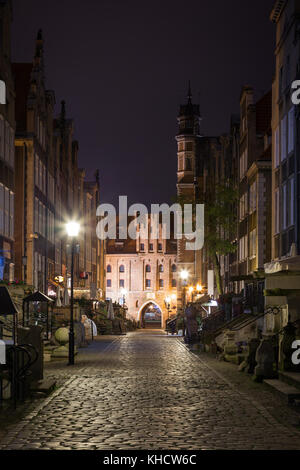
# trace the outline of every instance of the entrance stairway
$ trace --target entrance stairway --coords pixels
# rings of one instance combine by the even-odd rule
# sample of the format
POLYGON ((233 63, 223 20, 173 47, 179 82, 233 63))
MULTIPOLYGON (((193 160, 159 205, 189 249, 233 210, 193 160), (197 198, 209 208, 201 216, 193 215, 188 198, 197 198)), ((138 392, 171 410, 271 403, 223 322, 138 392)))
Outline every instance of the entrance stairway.
POLYGON ((300 372, 280 372, 279 370, 278 376, 279 374, 279 379, 265 379, 264 383, 270 387, 283 398, 287 403, 292 404, 296 406, 300 406, 300 372))

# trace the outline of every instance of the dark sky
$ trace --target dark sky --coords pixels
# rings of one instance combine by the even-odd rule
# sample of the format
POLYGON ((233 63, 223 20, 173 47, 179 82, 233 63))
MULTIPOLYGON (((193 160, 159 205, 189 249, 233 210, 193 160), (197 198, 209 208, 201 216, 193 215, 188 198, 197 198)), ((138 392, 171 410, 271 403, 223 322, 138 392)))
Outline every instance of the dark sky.
POLYGON ((12 34, 13 57, 15 61, 32 61, 36 31, 42 27, 45 41, 45 59, 47 88, 55 90, 57 103, 65 98, 69 117, 74 117, 76 134, 80 149, 80 165, 86 168, 89 176, 93 176, 95 167, 100 169, 103 202, 115 202, 118 195, 128 195, 129 201, 146 203, 169 202, 176 193, 176 147, 174 137, 177 130, 178 105, 186 100, 188 79, 192 82, 193 101, 200 101, 203 120, 202 131, 207 135, 218 135, 228 130, 231 113, 239 111, 239 97, 242 85, 249 84, 255 87, 259 96, 271 87, 273 70, 274 26, 268 19, 274 0, 180 0, 14 0, 14 18, 12 34))

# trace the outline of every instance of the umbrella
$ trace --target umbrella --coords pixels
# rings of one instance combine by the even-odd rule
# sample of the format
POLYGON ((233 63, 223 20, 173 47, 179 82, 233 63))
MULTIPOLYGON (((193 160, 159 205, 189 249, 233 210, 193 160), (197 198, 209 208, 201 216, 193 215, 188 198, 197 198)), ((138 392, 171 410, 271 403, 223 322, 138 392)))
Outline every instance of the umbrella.
POLYGON ((69 304, 69 294, 67 286, 64 290, 64 306, 68 306, 69 304))
POLYGON ((60 292, 61 291, 60 286, 57 286, 56 294, 57 296, 56 301, 56 305, 57 307, 61 307, 62 305, 61 301, 60 292))
POLYGON ((113 300, 109 299, 108 312, 108 318, 112 320, 114 319, 114 311, 112 303, 112 301, 113 300))

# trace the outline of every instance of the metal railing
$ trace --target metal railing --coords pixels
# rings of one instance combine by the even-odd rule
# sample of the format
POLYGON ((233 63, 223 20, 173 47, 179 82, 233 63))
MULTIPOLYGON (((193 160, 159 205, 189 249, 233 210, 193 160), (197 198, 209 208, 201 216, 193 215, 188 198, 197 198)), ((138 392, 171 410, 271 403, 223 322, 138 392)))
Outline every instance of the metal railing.
POLYGON ((29 344, 25 344, 21 345, 6 345, 6 364, 0 364, 0 405, 3 404, 5 390, 9 391, 10 399, 12 402, 15 409, 18 401, 24 401, 29 392, 30 386, 30 377, 31 373, 30 368, 38 360, 38 353, 35 347, 29 344))

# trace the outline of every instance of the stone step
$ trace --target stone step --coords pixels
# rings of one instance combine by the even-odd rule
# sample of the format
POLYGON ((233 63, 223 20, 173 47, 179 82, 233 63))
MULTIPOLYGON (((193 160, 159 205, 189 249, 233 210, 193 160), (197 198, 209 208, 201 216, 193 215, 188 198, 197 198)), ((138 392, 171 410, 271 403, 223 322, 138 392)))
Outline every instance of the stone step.
POLYGON ((284 382, 295 387, 300 390, 300 372, 297 372, 279 371, 279 378, 284 382))
POLYGON ((54 389, 56 385, 56 381, 51 379, 45 379, 37 382, 33 382, 30 387, 31 391, 35 393, 42 393, 46 395, 50 394, 54 389))
POLYGON ((285 399, 287 403, 293 403, 295 399, 296 400, 300 400, 300 390, 295 387, 288 384, 280 380, 276 379, 266 379, 265 378, 264 383, 270 387, 278 393, 285 399))

